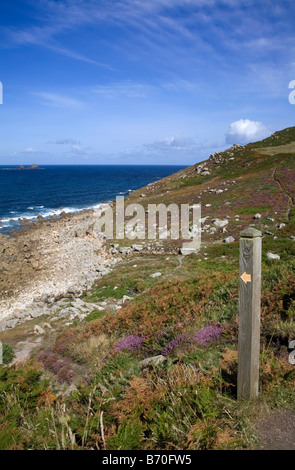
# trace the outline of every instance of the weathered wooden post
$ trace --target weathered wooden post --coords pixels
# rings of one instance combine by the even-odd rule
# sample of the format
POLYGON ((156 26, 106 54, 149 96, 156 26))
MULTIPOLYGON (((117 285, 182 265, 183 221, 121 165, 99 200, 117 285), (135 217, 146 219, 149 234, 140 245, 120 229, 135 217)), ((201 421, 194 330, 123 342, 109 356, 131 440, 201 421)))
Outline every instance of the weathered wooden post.
POLYGON ((259 384, 259 367, 260 345, 260 315, 261 293, 261 267, 262 235, 260 231, 250 227, 241 232, 240 245, 239 270, 239 326, 238 349, 238 399, 248 399, 257 397, 259 384))

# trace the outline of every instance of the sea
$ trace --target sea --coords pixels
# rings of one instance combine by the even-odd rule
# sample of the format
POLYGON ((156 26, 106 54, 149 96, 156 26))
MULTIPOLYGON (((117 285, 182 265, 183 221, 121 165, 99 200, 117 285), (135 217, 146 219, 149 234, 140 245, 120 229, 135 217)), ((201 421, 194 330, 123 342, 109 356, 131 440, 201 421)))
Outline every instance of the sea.
POLYGON ((39 169, 29 170, 16 170, 14 166, 0 166, 0 233, 8 234, 13 230, 18 230, 21 226, 19 219, 25 219, 32 222, 39 216, 46 218, 53 216, 59 216, 62 212, 73 213, 94 208, 103 202, 115 200, 116 196, 128 196, 131 192, 183 169, 186 166, 159 166, 155 165, 143 166, 130 165, 64 166, 43 166, 39 169))

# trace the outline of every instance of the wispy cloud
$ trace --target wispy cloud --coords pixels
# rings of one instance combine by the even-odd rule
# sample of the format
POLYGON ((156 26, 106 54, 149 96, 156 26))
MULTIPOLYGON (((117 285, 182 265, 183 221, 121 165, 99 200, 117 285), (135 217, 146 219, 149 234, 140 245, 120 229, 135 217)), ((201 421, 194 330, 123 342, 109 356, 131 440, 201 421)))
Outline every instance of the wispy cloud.
POLYGON ((199 149, 203 147, 203 145, 189 137, 180 136, 176 136, 168 137, 145 145, 146 149, 150 151, 159 152, 184 151, 182 150, 189 151, 199 149))
POLYGON ((110 98, 112 99, 124 96, 128 98, 146 98, 151 90, 151 86, 146 85, 141 83, 137 83, 130 80, 120 82, 107 85, 100 85, 93 88, 93 92, 102 96, 106 98, 110 98))
POLYGON ((80 145, 80 141, 77 140, 72 138, 65 138, 61 139, 57 139, 56 141, 49 143, 53 143, 59 145, 80 145))
MULTIPOLYGON (((63 46, 61 37, 70 32, 79 30, 86 26, 96 25, 101 26, 107 24, 117 29, 116 33, 128 31, 128 41, 133 42, 132 47, 136 48, 137 44, 148 44, 153 47, 164 48, 168 53, 167 44, 171 45, 171 54, 177 47, 176 52, 184 51, 186 42, 194 43, 196 48, 201 45, 205 50, 211 47, 207 41, 203 39, 191 22, 191 14, 195 13, 196 24, 203 22, 204 15, 202 8, 211 6, 222 5, 237 6, 240 2, 236 0, 199 0, 195 2, 191 0, 150 0, 146 2, 135 0, 115 0, 111 2, 102 2, 98 0, 75 0, 75 2, 67 0, 58 1, 52 0, 39 0, 35 5, 40 9, 39 18, 41 25, 28 27, 24 29, 18 29, 14 27, 5 29, 7 40, 16 45, 36 45, 50 49, 58 53, 72 58, 106 67, 111 66, 77 51, 63 46), (178 11, 184 12, 181 16, 177 15, 178 11), (189 9, 189 14, 185 12, 189 9)), ((128 48, 125 52, 128 54, 128 48)))
POLYGON ((150 158, 155 158, 156 155, 163 163, 168 160, 173 162, 180 161, 190 164, 197 162, 208 156, 211 152, 224 146, 224 144, 216 143, 209 143, 205 141, 202 142, 190 137, 176 135, 155 141, 144 145, 142 154, 148 154, 150 158))
POLYGON ((114 70, 114 68, 105 63, 92 59, 81 53, 60 45, 54 38, 57 35, 62 32, 62 28, 58 25, 56 27, 42 28, 33 28, 26 30, 6 30, 6 35, 11 43, 17 46, 26 46, 33 45, 45 48, 59 54, 76 60, 95 65, 112 70, 114 70))
POLYGON ((78 60, 113 69, 114 65, 101 60, 101 44, 129 57, 149 54, 161 61, 165 55, 173 57, 177 64, 189 56, 192 64, 198 65, 197 56, 211 54, 221 65, 220 49, 226 50, 247 51, 271 49, 279 45, 280 49, 287 43, 286 31, 294 36, 294 29, 291 22, 286 25, 286 9, 292 8, 291 0, 285 0, 283 5, 273 5, 272 1, 257 2, 253 0, 137 0, 115 0, 108 2, 97 0, 39 0, 34 3, 39 10, 39 24, 24 29, 6 28, 6 39, 15 45, 28 45, 32 44, 48 48, 57 53, 78 60), (90 27, 104 28, 106 25, 112 29, 113 35, 104 37, 98 33, 97 47, 91 43, 93 57, 89 57, 88 49, 77 41, 75 49, 64 46, 65 35, 90 27), (253 15, 253 8, 257 14, 253 15))
MULTIPOLYGON (((48 153, 42 150, 38 150, 32 147, 28 147, 19 153, 28 156, 35 156, 33 155, 39 156, 44 154, 45 155, 48 153)), ((15 152, 13 156, 18 155, 15 152)))
POLYGON ((85 156, 89 154, 89 151, 92 149, 89 147, 82 147, 79 145, 72 145, 71 148, 71 152, 76 155, 85 156))
POLYGON ((3 29, 6 40, 9 45, 21 46, 34 45, 46 48, 60 54, 77 60, 107 68, 112 69, 108 64, 89 57, 84 54, 77 51, 61 45, 58 39, 61 35, 74 31, 84 26, 93 22, 93 17, 87 9, 87 0, 84 4, 78 0, 76 3, 66 1, 40 0, 36 3, 36 7, 39 8, 39 22, 42 26, 33 26, 22 29, 18 29, 14 27, 3 29))
POLYGON ((43 105, 60 108, 80 108, 83 106, 83 102, 74 98, 70 98, 70 97, 54 93, 42 92, 33 92, 32 94, 38 98, 43 105))

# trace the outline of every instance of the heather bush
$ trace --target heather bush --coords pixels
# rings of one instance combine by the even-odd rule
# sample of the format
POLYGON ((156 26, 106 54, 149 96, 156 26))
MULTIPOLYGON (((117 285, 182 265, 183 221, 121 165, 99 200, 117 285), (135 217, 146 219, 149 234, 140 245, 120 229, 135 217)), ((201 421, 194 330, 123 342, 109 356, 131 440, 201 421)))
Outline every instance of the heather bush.
POLYGON ((185 343, 190 343, 190 335, 186 334, 183 334, 179 335, 173 340, 165 346, 161 352, 161 353, 163 356, 167 356, 171 353, 175 351, 174 350, 181 346, 185 343))
POLYGON ((224 330, 218 325, 212 325, 205 328, 194 335, 189 334, 187 333, 178 335, 176 338, 166 345, 161 352, 162 356, 167 356, 172 353, 180 347, 184 349, 195 345, 199 346, 199 345, 207 347, 213 342, 217 340, 224 330))
POLYGON ((193 336, 192 340, 198 345, 202 345, 208 347, 212 342, 216 341, 223 332, 225 330, 219 325, 211 325, 198 332, 197 334, 193 336))
POLYGON ((78 331, 77 328, 69 328, 62 334, 57 338, 55 343, 54 350, 59 354, 66 354, 67 351, 72 342, 76 340, 78 331))
POLYGON ((131 335, 121 340, 114 346, 114 350, 120 352, 126 350, 131 351, 135 351, 141 348, 141 347, 145 340, 145 338, 139 335, 131 335))
POLYGON ((59 381, 64 381, 70 383, 75 376, 75 372, 72 369, 72 364, 69 359, 66 359, 62 356, 55 352, 47 351, 38 356, 38 360, 42 363, 45 369, 51 372, 56 375, 59 381))
POLYGON ((69 364, 64 362, 58 372, 57 376, 59 381, 62 382, 66 382, 71 383, 72 380, 75 374, 74 372, 69 370, 69 364))

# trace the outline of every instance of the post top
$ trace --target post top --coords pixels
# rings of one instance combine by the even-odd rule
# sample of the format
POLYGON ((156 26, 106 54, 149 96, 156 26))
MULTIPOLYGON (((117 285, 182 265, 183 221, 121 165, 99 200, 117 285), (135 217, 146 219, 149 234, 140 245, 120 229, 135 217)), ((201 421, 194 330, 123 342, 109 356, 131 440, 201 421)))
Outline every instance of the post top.
POLYGON ((252 227, 248 227, 245 229, 240 233, 241 237, 247 238, 251 238, 262 237, 262 232, 252 227))

